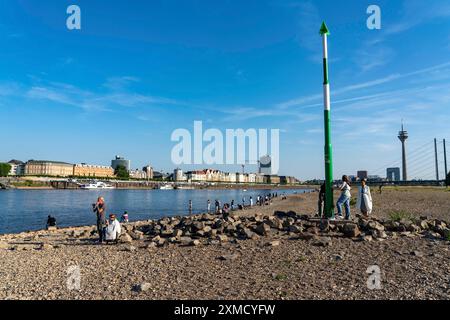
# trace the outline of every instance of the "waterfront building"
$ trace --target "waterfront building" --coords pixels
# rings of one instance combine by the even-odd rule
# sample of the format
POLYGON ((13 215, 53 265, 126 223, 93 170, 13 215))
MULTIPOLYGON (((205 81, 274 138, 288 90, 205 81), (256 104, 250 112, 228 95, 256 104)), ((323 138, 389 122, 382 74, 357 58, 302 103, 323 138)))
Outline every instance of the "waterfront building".
POLYGON ((136 169, 134 170, 130 170, 129 173, 130 178, 137 179, 147 179, 147 172, 146 172, 143 170, 136 169))
POLYGON ((11 176, 19 176, 24 174, 24 164, 22 161, 16 160, 12 160, 7 163, 11 166, 11 168, 9 174, 11 176))
POLYGON ((30 160, 25 164, 24 169, 24 175, 31 176, 54 176, 67 177, 73 175, 74 165, 68 163, 55 161, 37 160, 30 160))
POLYGON ((259 184, 263 184, 265 181, 265 176, 261 174, 256 174, 255 178, 255 182, 259 184))
POLYGON ((400 173, 401 171, 399 167, 395 167, 397 168, 387 168, 387 180, 395 182, 397 182, 401 180, 400 173))
POLYGON ((187 179, 186 175, 184 173, 180 168, 176 168, 174 171, 173 176, 173 180, 176 182, 182 181, 186 181, 187 179))
POLYGON ((250 184, 256 183, 256 174, 254 173, 250 173, 246 175, 246 179, 248 183, 252 183, 250 184))
POLYGON ((146 174, 146 179, 148 180, 152 180, 154 176, 154 172, 152 167, 149 165, 147 165, 147 166, 143 168, 143 170, 146 174))
POLYGON ((245 174, 241 173, 236 173, 236 182, 239 183, 246 183, 245 174))
POLYGON ((268 155, 261 157, 259 161, 259 173, 265 175, 272 175, 272 160, 270 156, 268 155))
POLYGON ((268 175, 266 176, 265 176, 267 180, 266 180, 268 184, 280 184, 281 182, 280 177, 276 175, 268 175))
POLYGON ((75 164, 73 167, 73 176, 80 177, 102 177, 109 178, 114 176, 114 170, 112 167, 108 166, 95 165, 91 165, 84 163, 80 163, 82 164, 75 164))
POLYGON ((111 161, 111 166, 115 171, 118 166, 122 166, 126 168, 127 171, 130 171, 131 166, 131 162, 130 160, 126 160, 125 158, 120 156, 116 156, 114 160, 111 161))
POLYGON ((189 181, 202 182, 206 182, 207 180, 207 176, 205 171, 203 170, 199 170, 197 171, 193 171, 187 172, 187 178, 189 181))

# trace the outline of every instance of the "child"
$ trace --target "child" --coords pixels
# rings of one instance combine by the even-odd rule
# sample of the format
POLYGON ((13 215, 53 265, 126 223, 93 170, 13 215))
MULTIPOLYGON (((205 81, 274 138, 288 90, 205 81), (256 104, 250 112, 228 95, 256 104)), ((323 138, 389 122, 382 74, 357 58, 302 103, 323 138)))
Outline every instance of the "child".
POLYGON ((365 179, 361 181, 361 186, 359 189, 359 193, 357 205, 357 208, 359 208, 362 214, 367 218, 372 211, 372 199, 370 189, 365 179))

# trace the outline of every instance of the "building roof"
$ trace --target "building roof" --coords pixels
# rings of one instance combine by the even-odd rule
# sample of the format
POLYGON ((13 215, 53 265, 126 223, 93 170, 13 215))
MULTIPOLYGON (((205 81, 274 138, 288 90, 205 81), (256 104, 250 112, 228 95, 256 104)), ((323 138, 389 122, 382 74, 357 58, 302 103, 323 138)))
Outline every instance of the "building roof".
POLYGON ((57 161, 43 160, 30 160, 26 163, 29 164, 40 164, 47 163, 54 164, 65 165, 69 165, 73 166, 74 165, 69 163, 57 161))
POLYGON ((23 162, 19 160, 13 159, 8 162, 10 164, 18 165, 23 164, 23 162))

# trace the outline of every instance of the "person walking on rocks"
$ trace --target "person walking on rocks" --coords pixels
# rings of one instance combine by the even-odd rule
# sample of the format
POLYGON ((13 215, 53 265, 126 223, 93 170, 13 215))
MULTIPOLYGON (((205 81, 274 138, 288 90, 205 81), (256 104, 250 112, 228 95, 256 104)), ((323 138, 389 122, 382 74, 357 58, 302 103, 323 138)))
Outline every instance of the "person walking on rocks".
POLYGON ((343 218, 342 211, 342 207, 344 204, 346 214, 345 218, 346 220, 350 220, 351 216, 350 209, 351 191, 350 193, 351 188, 350 183, 348 178, 345 174, 342 178, 342 183, 339 187, 340 191, 341 189, 341 194, 337 202, 338 216, 338 218, 343 218))
POLYGON ((234 200, 231 200, 231 210, 234 211, 235 209, 235 207, 234 200))
POLYGON ((99 237, 99 242, 102 243, 104 239, 104 227, 106 223, 106 217, 105 219, 106 213, 106 205, 103 197, 98 197, 97 201, 93 206, 93 210, 97 217, 97 230, 99 237))
POLYGON ((367 217, 371 214, 372 210, 372 199, 371 195, 370 188, 371 187, 367 186, 367 182, 365 179, 361 181, 361 186, 359 189, 359 194, 357 203, 357 207, 365 217, 367 217))

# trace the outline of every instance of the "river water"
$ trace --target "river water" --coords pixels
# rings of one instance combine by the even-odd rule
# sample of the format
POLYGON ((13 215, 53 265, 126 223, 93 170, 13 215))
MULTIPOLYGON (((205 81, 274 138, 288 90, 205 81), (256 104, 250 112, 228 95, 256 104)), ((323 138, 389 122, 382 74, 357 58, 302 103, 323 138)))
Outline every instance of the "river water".
POLYGON ((189 214, 188 205, 190 199, 193 204, 193 213, 199 213, 206 212, 208 199, 211 200, 211 208, 214 209, 214 202, 217 198, 222 203, 230 203, 232 199, 237 204, 241 204, 244 196, 248 206, 250 196, 256 201, 257 195, 264 195, 269 193, 288 194, 308 192, 310 190, 250 190, 246 191, 237 189, 227 190, 112 190, 8 190, 0 191, 0 234, 44 229, 48 215, 55 216, 59 227, 90 225, 95 224, 95 216, 92 210, 92 205, 100 195, 104 197, 107 205, 107 214, 114 213, 120 217, 125 210, 129 213, 130 221, 156 219, 166 216, 180 216, 189 214))

